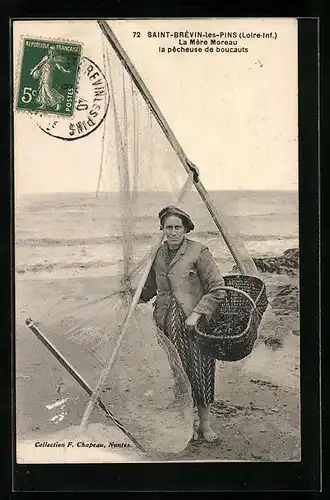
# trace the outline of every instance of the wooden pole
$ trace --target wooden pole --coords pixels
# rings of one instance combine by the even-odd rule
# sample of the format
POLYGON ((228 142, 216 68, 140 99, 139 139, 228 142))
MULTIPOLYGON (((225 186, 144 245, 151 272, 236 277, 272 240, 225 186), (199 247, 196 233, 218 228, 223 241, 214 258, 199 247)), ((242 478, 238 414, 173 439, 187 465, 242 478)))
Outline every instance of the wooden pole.
MULTIPOLYGON (((191 165, 185 153, 150 92, 144 83, 119 41, 106 21, 102 20, 98 20, 99 26, 124 66, 130 75, 145 101, 151 110, 164 133, 180 160, 187 173, 191 172, 191 165)), ((259 276, 259 273, 252 259, 245 259, 241 257, 240 252, 237 246, 226 229, 226 225, 209 195, 207 191, 199 179, 193 181, 195 186, 213 220, 224 240, 241 273, 259 276)))
MULTIPOLYGON (((140 298, 144 286, 150 271, 157 252, 165 237, 164 233, 162 233, 157 244, 152 248, 147 260, 145 268, 133 297, 130 307, 124 321, 123 326, 115 347, 100 377, 87 406, 82 419, 81 426, 82 431, 86 426, 89 418, 94 408, 97 401, 103 385, 108 377, 114 362, 115 358, 120 347, 123 339, 128 329, 129 323, 140 298)), ((177 201, 180 202, 192 183, 192 175, 191 172, 179 194, 177 201)))
POLYGON ((127 332, 131 318, 138 303, 144 286, 150 271, 157 251, 165 236, 162 234, 159 244, 154 249, 149 258, 149 259, 134 295, 127 314, 124 321, 122 329, 110 358, 107 362, 88 403, 81 422, 81 431, 87 426, 88 420, 95 406, 102 388, 111 370, 118 351, 121 346, 124 337, 127 332))
MULTIPOLYGON (((89 396, 92 396, 93 391, 86 381, 83 378, 74 368, 64 357, 60 352, 46 337, 38 328, 35 324, 32 319, 28 318, 25 322, 27 326, 43 344, 60 363, 85 391, 89 396)), ((97 396, 97 402, 101 409, 105 412, 106 416, 110 418, 113 422, 134 444, 141 452, 146 453, 146 451, 138 441, 134 437, 130 432, 126 430, 119 420, 117 420, 114 416, 108 409, 101 399, 97 396)))
MULTIPOLYGON (((221 219, 213 202, 201 182, 192 176, 192 172, 197 173, 191 166, 188 159, 162 113, 123 48, 109 26, 106 21, 98 20, 99 26, 139 90, 142 96, 151 110, 168 140, 181 161, 189 177, 189 182, 191 179, 224 239, 238 267, 243 274, 248 274, 259 275, 253 261, 250 270, 242 258, 241 260, 238 249, 226 231, 221 219)), ((127 332, 131 318, 138 302, 148 275, 150 271, 157 251, 163 239, 163 235, 158 245, 151 253, 138 286, 135 292, 129 309, 124 321, 122 329, 113 352, 102 373, 87 406, 81 422, 81 428, 84 429, 93 410, 103 385, 107 379, 124 336, 127 332)))

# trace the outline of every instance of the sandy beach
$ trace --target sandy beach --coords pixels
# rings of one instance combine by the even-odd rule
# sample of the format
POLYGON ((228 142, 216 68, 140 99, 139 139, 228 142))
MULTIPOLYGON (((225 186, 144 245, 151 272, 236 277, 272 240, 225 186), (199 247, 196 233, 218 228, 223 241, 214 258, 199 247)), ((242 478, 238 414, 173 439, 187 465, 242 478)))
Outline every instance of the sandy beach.
MULTIPOLYGON (((281 270, 280 274, 267 272, 261 273, 266 285, 269 301, 275 305, 266 312, 258 340, 251 355, 239 362, 229 363, 217 362, 216 399, 211 409, 212 425, 220 437, 217 443, 192 442, 181 452, 163 457, 162 460, 275 461, 300 461, 299 356, 298 281, 297 273, 286 273, 281 270)), ((83 295, 88 288, 89 299, 102 295, 105 281, 99 277, 92 277, 71 283, 64 279, 53 279, 50 271, 47 278, 37 280, 33 273, 17 274, 16 287, 16 402, 17 460, 22 463, 53 461, 108 462, 152 459, 142 455, 130 444, 129 451, 86 449, 73 452, 52 448, 45 453, 44 448, 35 448, 35 441, 56 440, 73 435, 81 420, 88 398, 82 389, 24 324, 26 318, 48 308, 58 293, 65 295, 70 286, 83 295)), ((95 383, 95 360, 88 352, 74 349, 64 338, 56 338, 56 344, 85 379, 95 383)), ((119 429, 113 426, 100 410, 96 409, 87 431, 89 436, 107 436, 107 441, 129 442, 119 429)))

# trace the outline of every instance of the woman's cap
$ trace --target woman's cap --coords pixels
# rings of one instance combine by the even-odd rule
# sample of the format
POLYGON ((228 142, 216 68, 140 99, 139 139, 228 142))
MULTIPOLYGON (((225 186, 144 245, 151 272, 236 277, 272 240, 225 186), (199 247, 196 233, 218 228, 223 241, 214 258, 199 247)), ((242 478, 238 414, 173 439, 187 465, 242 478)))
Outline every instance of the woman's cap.
POLYGON ((186 228, 187 232, 194 230, 194 225, 189 215, 185 212, 179 208, 173 205, 171 205, 162 209, 159 213, 159 217, 161 225, 163 224, 163 220, 166 216, 170 216, 171 215, 176 216, 182 219, 186 228))

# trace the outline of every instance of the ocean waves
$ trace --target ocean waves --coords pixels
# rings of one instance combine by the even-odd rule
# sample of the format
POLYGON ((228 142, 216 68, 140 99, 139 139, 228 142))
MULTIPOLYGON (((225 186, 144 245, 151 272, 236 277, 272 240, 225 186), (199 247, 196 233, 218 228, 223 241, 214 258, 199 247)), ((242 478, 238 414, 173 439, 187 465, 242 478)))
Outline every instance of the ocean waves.
MULTIPOLYGON (((54 246, 52 247, 61 246, 71 246, 75 247, 77 246, 100 245, 116 243, 121 244, 122 240, 122 235, 114 235, 109 237, 101 236, 96 236, 84 238, 50 238, 46 237, 42 238, 17 238, 15 241, 15 245, 20 246, 43 247, 54 246)), ((283 235, 279 236, 272 234, 244 234, 240 233, 240 237, 245 241, 260 241, 285 240, 289 240, 293 238, 297 238, 297 235, 283 235)), ((199 239, 206 238, 204 239, 219 238, 219 231, 201 231, 193 233, 199 239)), ((134 235, 134 241, 143 242, 147 242, 156 237, 160 233, 144 234, 139 233, 134 235)))
MULTIPOLYGON (((109 267, 109 261, 101 260, 103 261, 73 262, 64 262, 66 261, 58 262, 38 262, 34 264, 22 264, 16 266, 16 273, 20 274, 29 273, 37 273, 42 271, 46 271, 51 272, 55 270, 83 270, 104 268, 109 267)), ((123 260, 118 260, 115 264, 120 264, 123 260)))
MULTIPOLYGON (((84 193, 31 195, 22 208, 16 207, 15 228, 15 270, 24 279, 30 275, 35 278, 50 274, 68 277, 79 274, 88 275, 100 274, 115 270, 120 270, 123 263, 122 222, 117 198, 112 196, 105 200, 96 201, 91 194, 84 193)), ((241 239, 251 257, 262 257, 282 254, 286 249, 299 247, 297 193, 253 192, 238 192, 212 192, 215 201, 227 214, 225 222, 233 238, 241 239)), ((158 211, 168 202, 168 195, 164 194, 141 193, 139 208, 134 214, 134 222, 128 229, 132 231, 134 256, 138 261, 159 239, 160 233, 157 218, 158 211)), ((187 237, 207 245, 223 271, 228 263, 233 264, 233 258, 197 193, 188 193, 187 203, 183 207, 193 218, 196 230, 187 237)))
MULTIPOLYGON (((58 245, 52 246, 49 241, 45 246, 39 245, 29 246, 26 241, 23 246, 16 246, 15 259, 15 270, 18 275, 51 273, 58 272, 68 278, 80 274, 108 274, 111 270, 111 275, 122 271, 123 261, 123 251, 120 239, 116 240, 119 244, 95 244, 95 239, 93 239, 94 244, 88 246, 80 245, 58 245)), ((266 239, 260 237, 254 240, 250 235, 245 242, 246 249, 252 257, 262 257, 279 255, 289 248, 296 248, 299 244, 297 238, 274 238, 266 239)), ((204 236, 199 239, 208 246, 222 270, 227 267, 227 263, 235 264, 225 244, 219 237, 208 233, 208 239, 204 236)), ((136 244, 134 252, 136 263, 142 258, 151 246, 151 242, 145 241, 141 245, 136 244)))

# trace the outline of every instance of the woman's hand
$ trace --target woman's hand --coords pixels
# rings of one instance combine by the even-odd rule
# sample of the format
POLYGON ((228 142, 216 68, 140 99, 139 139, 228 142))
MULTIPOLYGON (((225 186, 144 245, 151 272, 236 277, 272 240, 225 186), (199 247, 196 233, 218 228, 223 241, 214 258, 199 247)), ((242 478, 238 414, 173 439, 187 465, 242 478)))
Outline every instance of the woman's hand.
POLYGON ((192 312, 187 318, 185 322, 186 326, 189 328, 193 328, 195 327, 198 320, 200 318, 201 314, 194 312, 192 312))
POLYGON ((191 160, 188 159, 186 160, 190 170, 193 172, 193 177, 195 182, 198 182, 199 173, 199 169, 198 168, 191 160))

